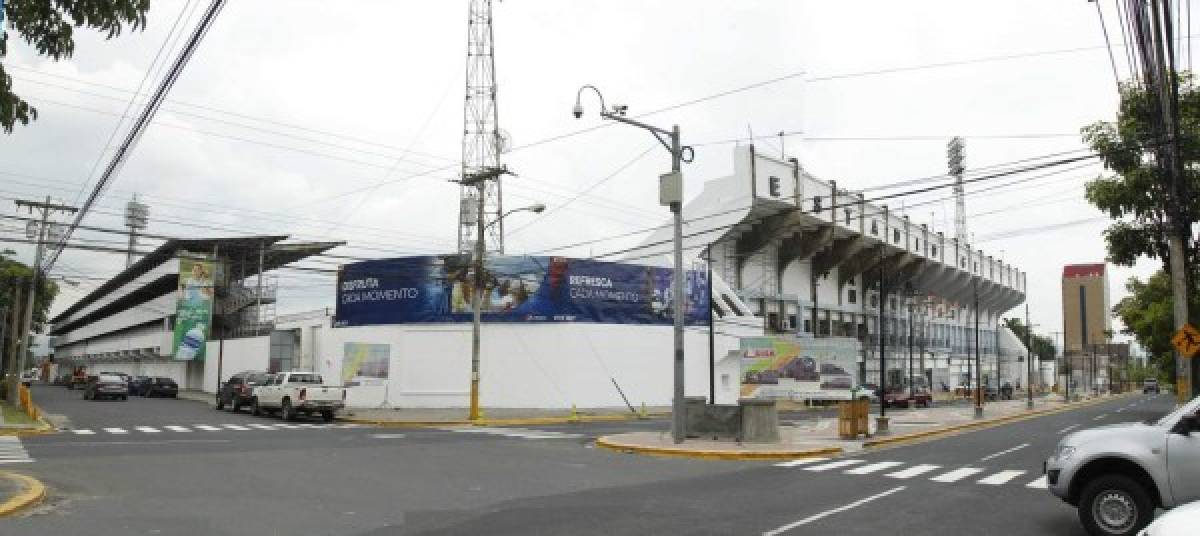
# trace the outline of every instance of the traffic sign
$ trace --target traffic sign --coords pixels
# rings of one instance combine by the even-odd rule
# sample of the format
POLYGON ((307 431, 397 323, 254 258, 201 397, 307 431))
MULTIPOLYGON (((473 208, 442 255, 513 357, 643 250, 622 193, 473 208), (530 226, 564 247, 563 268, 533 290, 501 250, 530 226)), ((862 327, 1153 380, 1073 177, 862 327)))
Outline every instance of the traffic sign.
POLYGON ((1171 342, 1184 358, 1190 358, 1196 355, 1200 350, 1200 332, 1190 324, 1186 324, 1172 337, 1171 342))

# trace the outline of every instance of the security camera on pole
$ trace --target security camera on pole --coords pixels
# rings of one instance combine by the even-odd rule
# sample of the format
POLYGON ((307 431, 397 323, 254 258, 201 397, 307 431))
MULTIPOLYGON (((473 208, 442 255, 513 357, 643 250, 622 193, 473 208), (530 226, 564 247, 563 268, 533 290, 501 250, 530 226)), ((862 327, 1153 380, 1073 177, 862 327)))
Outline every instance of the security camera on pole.
POLYGON ((671 172, 661 175, 659 183, 660 204, 669 206, 674 216, 673 308, 674 326, 674 385, 672 407, 672 435, 675 443, 682 443, 685 438, 684 369, 683 329, 684 319, 684 307, 682 247, 682 183, 681 162, 691 162, 694 155, 693 148, 681 145, 679 128, 676 124, 669 130, 656 127, 625 117, 628 106, 614 105, 611 111, 605 106, 603 97, 599 90, 591 85, 584 85, 577 92, 577 99, 573 109, 573 116, 578 119, 582 117, 584 111, 580 100, 584 89, 591 89, 599 98, 601 106, 600 114, 602 118, 625 123, 650 131, 661 144, 671 153, 672 163, 671 172))

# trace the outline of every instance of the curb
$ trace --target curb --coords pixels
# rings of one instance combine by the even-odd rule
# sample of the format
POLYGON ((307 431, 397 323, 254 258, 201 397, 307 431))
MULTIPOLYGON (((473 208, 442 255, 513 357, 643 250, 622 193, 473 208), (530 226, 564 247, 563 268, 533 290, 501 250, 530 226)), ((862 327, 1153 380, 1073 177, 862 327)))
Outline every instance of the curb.
POLYGON ((651 413, 646 416, 606 415, 583 415, 577 416, 520 418, 504 419, 483 419, 476 421, 471 421, 466 419, 454 420, 431 420, 427 421, 417 420, 408 421, 392 420, 361 419, 352 417, 338 417, 339 421, 358 424, 364 424, 382 427, 409 428, 422 427, 459 426, 509 426, 575 424, 591 422, 616 422, 631 421, 664 416, 667 413, 651 413))
POLYGON ((829 455, 840 455, 845 451, 840 447, 825 447, 802 450, 749 451, 745 452, 722 450, 687 450, 668 447, 651 447, 614 441, 607 437, 600 437, 594 442, 598 447, 625 453, 631 453, 670 457, 717 460, 766 460, 795 459, 829 455))
POLYGON ((21 483, 25 486, 23 491, 0 503, 0 518, 10 516, 26 508, 41 502, 46 496, 45 486, 37 479, 21 474, 5 472, 0 472, 0 478, 7 478, 21 483))
POLYGON ((989 428, 995 426, 1063 412, 1106 402, 1128 395, 1124 394, 1112 397, 1100 398, 1066 404, 1055 408, 1029 411, 941 428, 873 440, 864 441, 862 445, 863 449, 870 449, 923 440, 970 430, 989 428))

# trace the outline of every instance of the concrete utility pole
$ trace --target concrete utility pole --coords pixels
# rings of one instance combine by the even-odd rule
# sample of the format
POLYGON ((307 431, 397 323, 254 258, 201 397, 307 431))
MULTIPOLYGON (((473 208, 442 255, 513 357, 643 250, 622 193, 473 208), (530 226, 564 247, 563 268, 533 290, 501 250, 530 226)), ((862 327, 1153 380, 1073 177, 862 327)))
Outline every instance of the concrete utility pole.
POLYGON ((36 201, 19 199, 15 201, 18 208, 26 208, 32 215, 37 211, 41 211, 41 217, 37 237, 35 259, 31 268, 32 274, 27 291, 27 303, 21 328, 14 332, 14 336, 19 337, 18 352, 10 366, 10 375, 8 382, 9 393, 15 392, 17 380, 15 376, 28 351, 29 338, 32 331, 32 318, 41 277, 41 267, 49 217, 52 213, 59 212, 70 214, 76 213, 77 208, 52 202, 48 195, 44 201, 36 201))
POLYGON ((1025 312, 1026 314, 1026 328, 1027 332, 1026 336, 1027 352, 1026 361, 1027 359, 1027 378, 1026 382, 1027 400, 1027 409, 1033 409, 1033 393, 1032 386, 1033 364, 1034 354, 1032 344, 1032 325, 1030 322, 1030 318, 1028 302, 1026 302, 1025 312))
POLYGON ((979 328, 979 300, 977 286, 977 279, 973 279, 974 316, 975 356, 975 401, 974 414, 975 418, 983 418, 983 395, 981 379, 981 372, 979 328))
POLYGON ((683 218, 682 211, 683 187, 681 163, 691 162, 694 157, 694 150, 689 146, 682 145, 680 127, 674 124, 670 130, 657 127, 626 117, 628 106, 614 105, 610 111, 605 105, 602 94, 594 85, 584 85, 577 92, 577 99, 572 111, 575 118, 580 119, 583 114, 581 98, 584 89, 591 89, 600 99, 602 118, 627 124, 649 131, 671 154, 671 172, 659 176, 659 204, 669 206, 673 216, 673 290, 672 294, 674 374, 672 413, 672 435, 675 443, 683 443, 686 433, 686 408, 684 396, 684 318, 686 306, 684 296, 684 269, 682 257, 682 230, 683 218))

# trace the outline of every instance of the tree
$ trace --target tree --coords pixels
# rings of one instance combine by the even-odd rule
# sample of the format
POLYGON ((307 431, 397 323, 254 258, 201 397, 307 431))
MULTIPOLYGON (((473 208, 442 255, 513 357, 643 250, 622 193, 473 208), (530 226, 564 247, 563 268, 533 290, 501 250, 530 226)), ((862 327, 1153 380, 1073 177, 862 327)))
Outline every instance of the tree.
MULTIPOLYGON (((1158 125, 1161 121, 1156 98, 1137 85, 1123 82, 1120 91, 1120 104, 1116 122, 1097 122, 1082 129, 1083 140, 1099 155, 1105 167, 1116 175, 1097 177, 1086 185, 1086 199, 1115 220, 1104 233, 1109 261, 1119 265, 1132 266, 1137 259, 1144 256, 1161 260, 1169 268, 1167 234, 1170 229, 1170 178, 1160 170, 1153 155, 1166 144, 1158 125)), ((1196 223, 1200 212, 1200 93, 1191 73, 1179 73, 1178 77, 1180 126, 1179 150, 1184 172, 1185 195, 1179 212, 1189 228, 1196 223)), ((1197 244, 1189 240, 1185 245, 1185 265, 1189 267, 1188 284, 1195 290, 1197 268, 1200 264, 1197 244)))
MULTIPOLYGON (((73 29, 78 26, 107 32, 107 40, 117 36, 128 26, 132 31, 144 28, 150 0, 6 0, 0 4, 4 8, 0 22, 15 30, 17 34, 40 54, 58 60, 71 57, 75 47, 73 29)), ((17 123, 24 125, 37 118, 37 110, 13 92, 11 79, 0 62, 0 128, 9 134, 17 123)), ((6 56, 8 35, 0 25, 0 61, 6 56)))
MULTIPOLYGON (((1121 332, 1131 336, 1148 352, 1150 364, 1167 373, 1167 382, 1175 383, 1175 367, 1172 353, 1173 349, 1170 340, 1174 333, 1173 312, 1173 300, 1170 279, 1166 272, 1160 270, 1144 281, 1131 277, 1126 284, 1126 289, 1130 293, 1113 307, 1113 311, 1126 327, 1121 332)), ((1193 291, 1190 295, 1189 310, 1195 311, 1200 304, 1200 295, 1193 291)))
MULTIPOLYGON (((1057 353, 1054 343, 1049 337, 1034 333, 1032 337, 1032 341, 1029 345, 1033 347, 1029 350, 1041 361, 1051 361, 1055 360, 1057 353)), ((1004 320, 1005 325, 1025 344, 1028 339, 1028 330, 1022 321, 1018 318, 1009 318, 1004 320)))
MULTIPOLYGON (((20 335, 10 330, 12 315, 23 313, 28 299, 23 295, 20 303, 12 304, 13 288, 20 286, 22 295, 27 289, 33 270, 28 266, 9 257, 14 253, 10 250, 1 250, 0 255, 0 309, 8 309, 7 324, 3 329, 4 337, 0 344, 0 354, 6 364, 10 354, 11 346, 20 335)), ((48 315, 49 309, 58 292, 57 283, 40 278, 32 320, 34 332, 42 331, 49 320, 48 315)))

